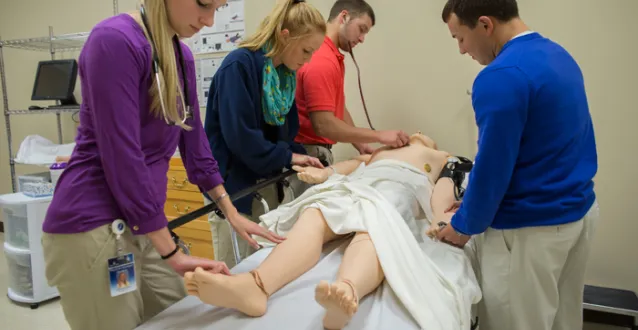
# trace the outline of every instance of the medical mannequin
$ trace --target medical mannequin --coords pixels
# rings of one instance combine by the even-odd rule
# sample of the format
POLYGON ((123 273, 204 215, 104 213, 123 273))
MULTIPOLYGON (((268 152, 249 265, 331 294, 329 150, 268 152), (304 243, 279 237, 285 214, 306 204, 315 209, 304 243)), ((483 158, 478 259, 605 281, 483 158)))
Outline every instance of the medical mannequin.
MULTIPOLYGON (((229 276, 217 275, 198 269, 185 275, 185 284, 189 294, 198 296, 202 302, 212 305, 236 309, 250 316, 261 316, 266 312, 267 300, 269 296, 313 267, 318 261, 324 243, 346 235, 336 235, 327 224, 323 214, 319 209, 310 207, 304 210, 288 234, 286 241, 278 245, 260 266, 251 272, 229 276)), ((346 250, 335 282, 331 283, 323 281, 316 286, 316 301, 325 308, 324 327, 331 329, 341 329, 347 324, 357 310, 359 299, 372 292, 381 284, 385 277, 374 246, 367 232, 363 232, 352 233, 352 239, 346 250)), ((347 175, 356 170, 365 161, 366 166, 385 159, 389 159, 408 163, 422 171, 434 188, 430 202, 434 219, 428 219, 431 223, 431 231, 438 222, 449 218, 455 204, 452 181, 448 179, 437 180, 450 154, 437 150, 431 138, 418 133, 411 136, 409 145, 397 149, 381 148, 371 155, 363 155, 351 160, 340 162, 330 167, 322 169, 310 167, 295 167, 301 180, 313 184, 320 184, 326 181, 334 172, 347 175)), ((400 196, 405 200, 408 196, 400 196)))

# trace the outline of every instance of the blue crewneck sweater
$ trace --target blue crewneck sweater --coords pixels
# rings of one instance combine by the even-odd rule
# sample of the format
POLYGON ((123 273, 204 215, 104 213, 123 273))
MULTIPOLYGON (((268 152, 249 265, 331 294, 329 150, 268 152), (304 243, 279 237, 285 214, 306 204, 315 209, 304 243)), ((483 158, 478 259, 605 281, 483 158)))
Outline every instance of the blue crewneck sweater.
POLYGON ((462 205, 452 219, 451 224, 458 232, 471 235, 482 233, 489 227, 503 229, 564 224, 582 219, 595 201, 593 178, 597 171, 597 154, 592 121, 589 110, 582 73, 578 65, 566 50, 556 43, 535 32, 510 40, 502 49, 494 61, 481 71, 474 82, 472 100, 479 132, 478 151, 462 205))

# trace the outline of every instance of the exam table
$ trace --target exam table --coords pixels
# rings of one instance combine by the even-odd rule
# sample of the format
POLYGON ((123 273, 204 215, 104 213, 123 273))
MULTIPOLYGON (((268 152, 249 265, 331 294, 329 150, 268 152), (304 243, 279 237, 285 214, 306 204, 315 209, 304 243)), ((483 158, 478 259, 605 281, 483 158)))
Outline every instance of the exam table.
MULTIPOLYGON (((332 281, 335 277, 349 239, 340 239, 326 245, 316 266, 302 276, 285 286, 270 297, 266 314, 258 318, 248 317, 237 311, 212 306, 202 303, 197 297, 189 296, 152 318, 136 329, 140 330, 173 329, 230 329, 255 330, 270 329, 287 330, 312 329, 323 330, 322 319, 325 311, 314 299, 314 290, 317 283, 322 280, 332 281)), ((419 330, 418 326, 387 284, 385 283, 373 293, 361 299, 358 311, 345 329, 388 329, 419 330)), ((245 259, 231 270, 232 274, 247 272, 257 267, 273 249, 265 248, 245 259)))
MULTIPOLYGON (((336 277, 342 259, 351 237, 336 240, 325 245, 321 254, 319 262, 310 270, 275 293, 269 299, 266 315, 256 318, 250 317, 234 310, 203 304, 198 297, 188 296, 139 326, 135 330, 168 329, 239 329, 248 330, 277 329, 281 330, 316 329, 323 329, 322 321, 325 311, 314 299, 315 286, 322 280, 333 281, 336 277)), ((358 310, 345 329, 386 329, 419 330, 418 325, 393 292, 385 280, 380 287, 360 300, 358 310)), ((260 250, 238 263, 230 272, 234 274, 249 272, 263 262, 273 248, 269 247, 260 250)), ((268 185, 284 181, 296 172, 290 170, 231 196, 232 201, 241 198, 259 190, 268 185)), ((217 211, 213 203, 180 217, 169 223, 169 229, 174 229, 205 214, 217 211)), ((416 229, 424 234, 425 227, 416 229)), ((233 234, 233 240, 236 245, 236 238, 233 234)), ((471 245, 466 249, 472 249, 471 245)))

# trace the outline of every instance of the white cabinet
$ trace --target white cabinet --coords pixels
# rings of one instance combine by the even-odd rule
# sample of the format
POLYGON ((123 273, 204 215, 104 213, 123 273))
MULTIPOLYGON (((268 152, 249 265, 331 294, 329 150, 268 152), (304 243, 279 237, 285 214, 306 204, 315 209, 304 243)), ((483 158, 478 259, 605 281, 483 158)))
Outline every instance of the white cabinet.
POLYGON ((43 221, 52 197, 38 198, 32 198, 19 193, 0 196, 0 206, 3 214, 5 234, 4 251, 8 267, 9 277, 8 294, 9 298, 17 302, 31 304, 31 308, 37 308, 41 302, 54 298, 59 295, 56 289, 48 286, 45 274, 45 266, 41 242, 43 221))

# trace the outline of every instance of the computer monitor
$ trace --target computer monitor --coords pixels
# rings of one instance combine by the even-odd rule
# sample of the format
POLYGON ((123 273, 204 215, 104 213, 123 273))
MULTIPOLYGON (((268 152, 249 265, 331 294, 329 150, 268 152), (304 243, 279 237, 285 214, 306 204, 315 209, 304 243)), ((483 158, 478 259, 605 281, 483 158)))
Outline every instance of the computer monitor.
POLYGON ((75 87, 77 76, 77 63, 75 59, 68 59, 64 60, 39 61, 32 94, 32 100, 59 100, 62 106, 71 106, 78 105, 76 100, 73 94, 75 87))

